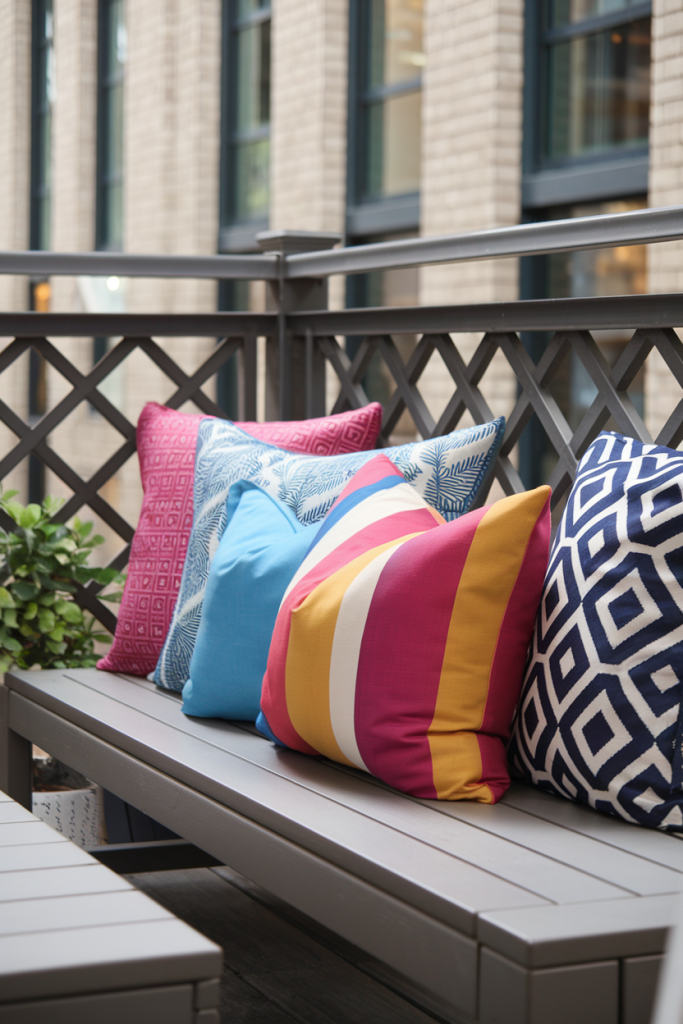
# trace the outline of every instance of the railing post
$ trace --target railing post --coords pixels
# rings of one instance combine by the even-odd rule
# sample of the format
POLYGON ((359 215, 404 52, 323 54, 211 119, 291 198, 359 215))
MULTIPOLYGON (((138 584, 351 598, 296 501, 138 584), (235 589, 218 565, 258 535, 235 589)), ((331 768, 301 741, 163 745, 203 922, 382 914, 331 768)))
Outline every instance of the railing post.
POLYGON ((261 232, 256 237, 262 251, 276 253, 280 259, 278 280, 267 282, 267 309, 278 311, 278 336, 270 341, 266 350, 266 419, 291 420, 323 415, 325 411, 325 360, 311 340, 292 336, 288 327, 288 315, 293 312, 328 309, 328 291, 327 278, 300 278, 291 280, 286 277, 286 257, 295 253, 320 251, 332 248, 341 241, 341 235, 334 234, 286 230, 261 232))

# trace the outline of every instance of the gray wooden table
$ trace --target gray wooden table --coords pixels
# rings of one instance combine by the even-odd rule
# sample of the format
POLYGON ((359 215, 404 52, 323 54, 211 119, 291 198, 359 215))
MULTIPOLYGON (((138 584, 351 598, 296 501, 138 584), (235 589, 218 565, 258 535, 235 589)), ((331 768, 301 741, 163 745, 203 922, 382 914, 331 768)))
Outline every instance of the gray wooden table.
POLYGON ((0 793, 0 1022, 8 1024, 119 1024, 123 1019, 128 1024, 217 1024, 218 979, 222 958, 221 949, 196 932, 4 794, 0 793))
POLYGON ((636 827, 517 784, 498 806, 437 802, 407 798, 359 772, 276 748, 238 724, 184 717, 177 698, 140 679, 83 670, 8 675, 3 699, 9 756, 3 768, 6 788, 20 796, 25 783, 26 750, 30 739, 287 902, 387 964, 452 1007, 461 1020, 489 1024, 647 1024, 676 893, 683 882, 683 844, 677 838, 636 827))

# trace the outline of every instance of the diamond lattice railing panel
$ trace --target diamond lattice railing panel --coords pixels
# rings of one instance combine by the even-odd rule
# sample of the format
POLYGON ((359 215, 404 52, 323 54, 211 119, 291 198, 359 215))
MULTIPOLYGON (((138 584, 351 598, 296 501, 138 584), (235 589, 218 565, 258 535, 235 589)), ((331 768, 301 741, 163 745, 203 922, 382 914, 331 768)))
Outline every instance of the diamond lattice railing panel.
MULTIPOLYGON (((517 397, 507 415, 506 431, 494 474, 506 494, 517 493, 525 488, 514 463, 514 454, 526 427, 535 415, 557 459, 547 482, 553 487, 553 508, 562 502, 571 487, 579 460, 590 443, 607 426, 647 442, 653 440, 629 392, 652 350, 657 350, 683 392, 683 345, 672 328, 636 329, 611 368, 589 330, 559 331, 553 334, 536 364, 515 332, 493 332, 485 334, 466 364, 453 337, 448 333, 424 334, 405 363, 389 334, 363 337, 352 361, 335 338, 330 336, 318 339, 319 346, 340 380, 340 392, 333 411, 363 405, 368 399, 362 383, 373 353, 379 353, 396 389, 385 407, 382 435, 388 437, 406 408, 422 437, 436 436, 455 429, 467 413, 475 423, 486 422, 502 412, 490 406, 482 386, 496 354, 501 353, 516 381, 517 397), (573 430, 553 393, 553 384, 573 352, 597 393, 573 430), (435 352, 440 356, 445 371, 452 377, 454 389, 436 423, 419 388, 420 379, 435 352)), ((683 397, 670 414, 655 440, 674 448, 683 441, 683 397)))
MULTIPOLYGON (((249 399, 249 388, 255 393, 255 338, 233 337, 223 339, 193 373, 187 374, 152 337, 130 337, 122 339, 85 375, 45 336, 13 339, 0 353, 0 377, 32 348, 71 386, 37 422, 27 423, 8 402, 0 397, 0 420, 18 439, 0 460, 0 481, 15 469, 29 456, 34 456, 72 492, 55 517, 64 522, 87 506, 125 545, 108 564, 122 570, 128 560, 134 528, 102 494, 102 490, 136 451, 135 426, 98 388, 135 351, 143 352, 176 388, 164 403, 175 410, 190 400, 202 412, 208 415, 223 416, 221 409, 201 389, 239 349, 250 348, 243 358, 247 389, 246 408, 253 409, 254 401, 249 399), (83 402, 89 403, 124 440, 110 451, 92 475, 85 479, 49 442, 83 402)), ((78 601, 112 632, 116 624, 116 616, 97 597, 100 587, 93 583, 79 590, 78 601)), ((0 521, 5 528, 11 528, 11 521, 2 513, 0 521)))

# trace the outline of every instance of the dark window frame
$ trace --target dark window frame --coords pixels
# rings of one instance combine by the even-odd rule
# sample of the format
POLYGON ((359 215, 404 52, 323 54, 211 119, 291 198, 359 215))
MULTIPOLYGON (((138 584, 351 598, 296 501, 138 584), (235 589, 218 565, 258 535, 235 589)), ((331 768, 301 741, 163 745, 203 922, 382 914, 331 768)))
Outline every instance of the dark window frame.
POLYGON ((368 82, 370 31, 370 0, 350 0, 349 9, 347 167, 346 232, 348 238, 356 241, 359 237, 419 230, 420 216, 420 191, 384 197, 369 198, 363 193, 367 159, 365 132, 366 111, 370 104, 391 97, 421 90, 422 84, 421 75, 407 82, 371 88, 368 82))
MULTIPOLYGON (((123 169, 120 173, 111 173, 111 155, 109 151, 109 118, 110 108, 107 100, 111 90, 123 84, 125 72, 121 69, 112 74, 108 64, 110 49, 108 8, 118 0, 98 0, 97 59, 97 126, 95 246, 97 250, 114 250, 122 248, 111 242, 111 226, 109 222, 107 198, 112 185, 123 185, 123 169)), ((123 234, 123 223, 120 232, 123 234)))
POLYGON ((241 252, 258 251, 254 234, 268 228, 268 217, 245 219, 238 214, 236 204, 237 180, 236 156, 238 145, 243 142, 271 139, 271 123, 246 133, 237 132, 238 76, 239 72, 237 50, 239 30, 272 20, 272 6, 262 8, 241 19, 237 15, 238 0, 223 0, 222 11, 220 147, 219 230, 219 252, 241 252))
POLYGON ((522 208, 531 211, 552 206, 619 198, 648 192, 649 146, 637 147, 601 154, 590 154, 546 161, 542 160, 542 124, 547 114, 546 99, 547 48, 551 44, 622 26, 652 14, 652 0, 642 0, 637 4, 556 28, 547 27, 546 13, 548 0, 525 0, 524 64, 525 68, 523 107, 524 126, 522 154, 522 208))
MULTIPOLYGON (((44 119, 51 118, 51 107, 48 95, 48 70, 49 52, 54 44, 54 17, 53 0, 33 0, 31 35, 31 126, 29 241, 31 250, 49 249, 51 242, 51 182, 50 178, 51 142, 47 153, 45 149, 44 119), (48 37, 45 31, 48 10, 52 15, 52 37, 48 37), (48 206, 47 232, 44 232, 44 204, 47 200, 48 206)), ((28 394, 28 419, 32 426, 46 413, 46 360, 32 347, 29 353, 28 394)), ((45 496, 45 466, 35 453, 31 453, 28 460, 27 485, 28 502, 40 503, 45 496)), ((36 289, 46 286, 45 279, 31 279, 29 286, 29 308, 35 311, 37 304, 36 289)))
POLYGON ((31 157, 30 180, 30 248, 34 250, 49 248, 50 240, 42 237, 42 205, 45 200, 51 202, 51 190, 47 163, 50 155, 45 153, 43 143, 44 139, 43 126, 45 117, 51 117, 51 104, 44 102, 47 91, 47 77, 48 55, 53 45, 53 37, 49 40, 44 31, 48 8, 53 15, 53 0, 33 0, 32 10, 31 63, 31 157))

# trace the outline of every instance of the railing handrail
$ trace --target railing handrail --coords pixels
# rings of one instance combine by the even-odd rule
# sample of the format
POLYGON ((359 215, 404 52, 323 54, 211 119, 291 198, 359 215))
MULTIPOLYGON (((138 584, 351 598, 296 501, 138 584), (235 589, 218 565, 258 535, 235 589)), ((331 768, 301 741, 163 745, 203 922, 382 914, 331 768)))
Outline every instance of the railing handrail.
POLYGON ((312 277, 368 272, 384 269, 442 263, 467 262, 658 242, 683 238, 683 205, 621 213, 518 225, 461 234, 406 239, 330 250, 320 253, 312 252, 287 256, 285 276, 289 278, 312 277))
POLYGON ((107 252, 63 253, 48 251, 0 252, 0 274, 25 275, 35 277, 85 275, 89 276, 158 277, 248 280, 276 280, 280 278, 315 278, 442 263, 468 262, 669 241, 683 239, 683 205, 621 213, 518 225, 461 234, 408 239, 279 256, 275 254, 191 256, 171 255, 151 255, 107 252))
POLYGON ((243 280, 273 280, 278 278, 278 257, 272 254, 191 256, 177 255, 153 255, 105 252, 66 253, 42 250, 0 252, 0 274, 25 275, 33 277, 68 276, 80 276, 164 278, 189 278, 243 280))

